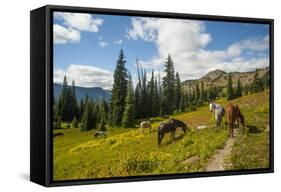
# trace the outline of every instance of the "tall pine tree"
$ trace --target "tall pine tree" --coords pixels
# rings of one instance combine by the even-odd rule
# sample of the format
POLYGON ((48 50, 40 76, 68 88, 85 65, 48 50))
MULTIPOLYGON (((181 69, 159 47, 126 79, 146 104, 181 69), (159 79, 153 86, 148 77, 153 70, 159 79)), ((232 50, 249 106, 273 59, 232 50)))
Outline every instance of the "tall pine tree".
POLYGON ((232 78, 230 73, 229 73, 227 85, 227 100, 230 100, 234 98, 234 92, 232 84, 232 78))
POLYGON ((175 76, 174 65, 171 57, 169 53, 166 63, 165 61, 165 70, 164 68, 165 75, 163 78, 163 84, 162 82, 163 87, 162 105, 162 115, 168 115, 173 114, 175 106, 175 76))
POLYGON ((125 109, 123 115, 122 122, 122 126, 125 128, 133 127, 135 122, 135 102, 134 97, 133 86, 131 78, 130 77, 127 87, 127 93, 125 103, 125 109))
POLYGON ((114 73, 114 81, 113 85, 111 101, 112 109, 112 124, 115 126, 120 126, 122 121, 122 116, 124 112, 125 101, 126 97, 127 87, 127 71, 125 67, 125 62, 123 50, 121 49, 119 56, 114 73))
POLYGON ((182 95, 182 89, 181 82, 178 71, 176 74, 176 78, 175 93, 175 105, 177 110, 181 109, 180 108, 180 104, 182 95))
POLYGON ((238 79, 236 89, 236 97, 241 97, 242 95, 242 91, 243 89, 240 79, 238 79))
POLYGON ((195 104, 198 105, 199 104, 200 96, 200 91, 199 87, 198 82, 196 82, 195 89, 195 104))
POLYGON ((263 91, 263 82, 261 78, 260 78, 258 73, 258 69, 257 68, 254 74, 254 78, 253 83, 252 81, 250 88, 251 86, 251 93, 256 93, 262 91, 263 91))
POLYGON ((204 81, 201 81, 201 85, 200 94, 200 102, 204 102, 205 94, 204 85, 204 81))

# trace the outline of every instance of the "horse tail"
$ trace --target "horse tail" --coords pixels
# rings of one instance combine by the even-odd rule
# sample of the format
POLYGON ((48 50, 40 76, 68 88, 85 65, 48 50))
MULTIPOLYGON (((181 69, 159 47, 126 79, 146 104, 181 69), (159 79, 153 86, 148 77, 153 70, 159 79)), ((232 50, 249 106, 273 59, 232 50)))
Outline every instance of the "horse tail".
POLYGON ((222 118, 225 114, 225 110, 222 106, 222 118))

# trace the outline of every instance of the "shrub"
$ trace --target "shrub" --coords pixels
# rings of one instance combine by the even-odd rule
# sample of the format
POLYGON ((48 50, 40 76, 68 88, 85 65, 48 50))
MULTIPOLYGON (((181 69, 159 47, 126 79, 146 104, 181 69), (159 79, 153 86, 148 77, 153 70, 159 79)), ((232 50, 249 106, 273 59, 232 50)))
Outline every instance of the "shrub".
POLYGON ((72 127, 74 128, 78 128, 78 122, 76 118, 75 116, 72 122, 72 127))

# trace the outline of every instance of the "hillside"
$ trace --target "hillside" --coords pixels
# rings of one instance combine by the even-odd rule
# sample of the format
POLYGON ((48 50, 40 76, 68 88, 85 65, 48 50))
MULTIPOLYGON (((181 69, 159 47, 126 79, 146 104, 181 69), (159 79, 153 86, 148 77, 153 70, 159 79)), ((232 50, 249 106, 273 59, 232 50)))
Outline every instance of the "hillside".
MULTIPOLYGON (((215 70, 208 73, 202 77, 198 79, 192 80, 187 80, 182 83, 185 90, 186 89, 190 89, 196 85, 196 82, 200 83, 203 81, 206 88, 207 88, 211 86, 217 86, 224 87, 227 85, 227 81, 229 73, 226 72, 221 70, 215 70)), ((239 78, 243 86, 248 85, 254 80, 254 75, 255 71, 250 71, 252 72, 232 72, 230 73, 232 77, 233 85, 235 86, 238 80, 239 78)), ((258 69, 258 73, 260 78, 261 78, 269 74, 269 68, 267 67, 262 69, 258 69)))
MULTIPOLYGON (((180 129, 176 133, 176 141, 170 143, 170 135, 166 134, 160 147, 157 147, 157 128, 161 122, 167 120, 159 118, 152 125, 152 131, 143 133, 137 128, 124 129, 107 127, 107 137, 99 139, 92 137, 96 130, 85 132, 81 132, 75 128, 59 130, 55 130, 55 133, 62 132, 63 136, 54 138, 54 179, 58 180, 73 179, 100 178, 124 176, 130 176, 183 173, 206 171, 206 166, 210 159, 215 155, 217 150, 224 148, 227 138, 227 125, 225 124, 226 118, 223 119, 223 129, 219 132, 213 127, 214 121, 208 107, 206 102, 195 111, 178 114, 171 116, 183 121, 188 125, 189 129, 187 133, 183 135, 180 129), (199 126, 206 126, 206 129, 195 129, 199 126)), ((239 134, 236 138, 229 159, 231 166, 223 169, 230 169, 267 168, 269 165, 269 135, 267 129, 270 130, 269 123, 269 92, 266 91, 249 95, 233 100, 232 103, 239 104, 241 110, 244 115, 248 129, 247 134, 239 134)), ((224 106, 228 103, 224 98, 216 101, 224 106)))
MULTIPOLYGON (((90 97, 94 98, 92 99, 102 98, 106 100, 109 100, 111 96, 111 92, 109 90, 105 90, 99 87, 93 87, 89 88, 76 86, 76 93, 77 99, 78 101, 85 97, 87 94, 90 97)), ((59 99, 58 98, 60 94, 62 89, 62 86, 63 85, 54 83, 54 93, 55 99, 59 99)))

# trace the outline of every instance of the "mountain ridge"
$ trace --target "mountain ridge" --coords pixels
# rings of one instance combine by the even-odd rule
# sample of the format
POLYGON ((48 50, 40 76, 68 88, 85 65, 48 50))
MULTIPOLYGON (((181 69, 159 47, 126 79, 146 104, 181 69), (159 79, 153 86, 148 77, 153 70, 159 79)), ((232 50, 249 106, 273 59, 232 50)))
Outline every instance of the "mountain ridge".
MULTIPOLYGON (((87 87, 75 86, 77 100, 79 101, 88 95, 88 96, 93 98, 95 100, 99 98, 100 99, 104 99, 108 101, 111 97, 111 91, 103 89, 104 88, 98 87, 87 87)), ((57 83, 54 83, 53 85, 54 95, 56 100, 57 100, 60 94, 62 89, 62 85, 57 83)))
MULTIPOLYGON (((222 70, 217 69, 207 73, 207 74, 198 79, 187 80, 183 82, 182 83, 183 86, 185 90, 193 89, 196 85, 196 83, 200 84, 203 80, 205 88, 211 87, 214 86, 218 86, 225 87, 227 84, 228 75, 231 74, 233 85, 235 87, 239 78, 243 86, 248 85, 252 83, 254 79, 254 75, 255 71, 243 72, 226 72, 222 70)), ((267 67, 263 68, 257 69, 258 75, 261 78, 269 74, 269 67, 267 67)))

